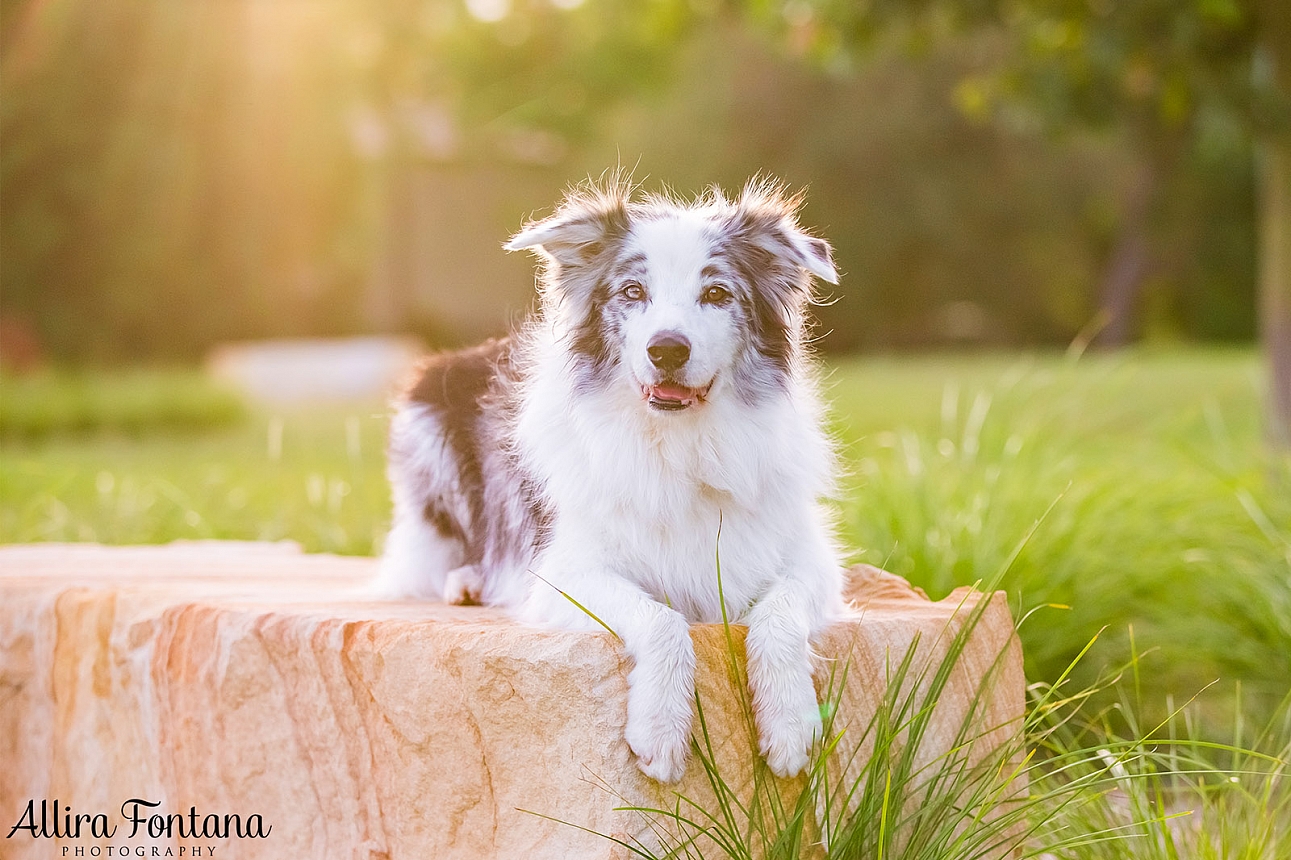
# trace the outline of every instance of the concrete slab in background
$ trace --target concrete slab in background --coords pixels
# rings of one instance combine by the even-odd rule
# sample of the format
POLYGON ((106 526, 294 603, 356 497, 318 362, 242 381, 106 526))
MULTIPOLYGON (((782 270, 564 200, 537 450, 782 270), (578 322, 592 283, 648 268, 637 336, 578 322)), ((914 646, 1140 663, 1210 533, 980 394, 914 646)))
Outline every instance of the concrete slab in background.
POLYGON ((425 349, 413 338, 375 336, 331 339, 284 339, 225 344, 213 350, 206 361, 207 371, 215 378, 260 403, 281 404, 334 401, 372 400, 387 396, 425 349))

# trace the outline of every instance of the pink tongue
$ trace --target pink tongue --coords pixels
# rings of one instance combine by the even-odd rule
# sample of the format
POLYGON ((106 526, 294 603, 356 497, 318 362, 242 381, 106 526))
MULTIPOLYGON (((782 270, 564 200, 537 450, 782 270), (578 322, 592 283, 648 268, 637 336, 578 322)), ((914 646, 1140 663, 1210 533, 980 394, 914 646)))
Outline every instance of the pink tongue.
POLYGON ((666 384, 653 386, 652 393, 657 399, 679 401, 684 401, 690 399, 693 395, 691 389, 681 386, 666 384))

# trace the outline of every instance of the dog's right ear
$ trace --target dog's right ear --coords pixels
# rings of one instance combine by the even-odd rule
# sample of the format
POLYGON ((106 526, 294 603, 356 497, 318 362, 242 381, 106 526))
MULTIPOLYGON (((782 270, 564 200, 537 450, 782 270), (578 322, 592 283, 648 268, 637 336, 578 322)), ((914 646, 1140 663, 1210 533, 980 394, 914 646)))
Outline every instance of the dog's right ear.
POLYGON ((629 224, 626 197, 615 193, 597 192, 580 192, 568 196, 554 214, 546 219, 529 223, 503 247, 510 251, 533 249, 564 267, 578 267, 593 262, 609 244, 625 237, 629 224))

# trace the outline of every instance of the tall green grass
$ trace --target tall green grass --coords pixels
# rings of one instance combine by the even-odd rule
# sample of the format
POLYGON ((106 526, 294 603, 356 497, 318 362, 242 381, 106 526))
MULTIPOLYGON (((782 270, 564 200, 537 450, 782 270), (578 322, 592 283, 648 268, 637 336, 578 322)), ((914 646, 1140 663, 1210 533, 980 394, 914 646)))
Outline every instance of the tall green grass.
MULTIPOLYGON (((874 408, 876 385, 862 385, 845 365, 833 377, 836 412, 852 474, 845 503, 844 529, 863 560, 893 570, 939 597, 957 585, 989 577, 1038 513, 1059 501, 1002 583, 1019 607, 1054 604, 1023 636, 1029 676, 1052 679, 1090 637, 1107 628, 1091 656, 1076 671, 1083 684, 1126 652, 1132 623, 1151 663, 1155 700, 1172 690, 1196 689, 1217 679, 1245 682, 1248 705, 1265 715, 1287 690, 1287 654, 1291 654, 1291 460, 1266 451, 1259 433, 1261 379, 1247 355, 1206 354, 995 360, 945 364, 894 363, 874 408)), ((868 366, 869 378, 883 377, 878 367, 868 366)))
POLYGON ((619 807, 619 811, 642 816, 647 836, 628 840, 601 834, 641 860, 796 860, 801 857, 828 860, 982 860, 1000 858, 1059 860, 1253 860, 1291 857, 1291 696, 1280 703, 1274 719, 1260 731, 1249 733, 1240 707, 1235 713, 1228 742, 1209 741, 1197 732, 1191 705, 1175 708, 1157 725, 1142 725, 1142 679, 1137 655, 1122 674, 1101 687, 1075 690, 1071 678, 1088 648, 1053 682, 1030 686, 1026 718, 1015 724, 991 725, 986 707, 997 693, 1004 651, 982 674, 949 743, 931 729, 940 700, 981 619, 986 600, 962 605, 943 633, 946 649, 921 649, 917 638, 903 654, 891 655, 884 693, 871 717, 851 734, 839 719, 847 664, 831 671, 822 708, 825 731, 805 779, 795 783, 776 780, 759 757, 739 638, 726 628, 728 670, 742 697, 743 730, 754 769, 751 783, 739 782, 723 771, 701 697, 696 697, 698 717, 690 767, 702 767, 711 799, 677 794, 671 807, 619 807), (1096 712, 1091 705, 1112 690, 1118 704, 1096 712))

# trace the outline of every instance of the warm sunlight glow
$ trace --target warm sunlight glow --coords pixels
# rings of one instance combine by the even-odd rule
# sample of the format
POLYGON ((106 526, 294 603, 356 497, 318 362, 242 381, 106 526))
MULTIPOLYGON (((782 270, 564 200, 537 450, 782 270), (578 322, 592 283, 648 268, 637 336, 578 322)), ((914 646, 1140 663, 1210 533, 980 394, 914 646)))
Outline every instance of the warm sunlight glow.
POLYGON ((466 0, 466 6, 471 15, 482 22, 490 23, 499 21, 506 17, 511 10, 511 0, 466 0))

